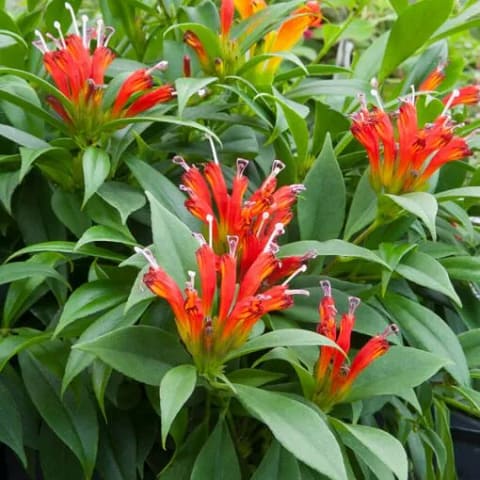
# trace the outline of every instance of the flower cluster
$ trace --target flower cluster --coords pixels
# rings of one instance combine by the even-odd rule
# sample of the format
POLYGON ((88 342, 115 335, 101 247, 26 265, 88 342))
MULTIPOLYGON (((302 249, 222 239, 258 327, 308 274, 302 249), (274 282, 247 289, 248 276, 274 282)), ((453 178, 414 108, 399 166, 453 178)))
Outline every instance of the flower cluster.
POLYGON ((97 139, 103 124, 109 120, 134 116, 158 104, 172 99, 176 93, 171 85, 154 86, 153 71, 167 68, 167 62, 161 62, 149 69, 139 69, 126 78, 120 87, 112 105, 106 109, 104 104, 105 98, 104 91, 106 87, 104 83, 105 72, 116 56, 107 46, 113 33, 113 28, 105 26, 102 20, 98 18, 96 28, 89 28, 87 16, 83 15, 81 29, 76 20, 72 6, 66 2, 66 7, 70 12, 75 33, 64 37, 59 22, 53 23, 58 32, 58 39, 49 33, 45 36, 53 42, 54 47, 52 51, 44 37, 38 30, 36 34, 39 39, 33 43, 42 52, 44 65, 63 97, 48 96, 47 101, 75 134, 76 138, 81 139, 86 143, 93 143, 97 139), (92 40, 95 40, 94 48, 92 50, 92 40))
POLYGON ((471 154, 466 140, 454 134, 455 126, 448 115, 448 110, 458 94, 454 94, 445 105, 444 110, 433 123, 420 126, 418 121, 414 95, 405 99, 400 106, 395 129, 390 115, 378 106, 369 111, 364 100, 361 110, 353 114, 352 134, 366 149, 369 159, 371 184, 377 192, 400 194, 426 189, 427 180, 445 163, 465 158, 471 154))
MULTIPOLYGON (((247 52, 240 51, 240 44, 243 38, 231 38, 230 34, 234 19, 235 8, 243 22, 267 7, 265 0, 222 0, 220 10, 220 19, 219 50, 222 54, 215 58, 209 56, 207 47, 193 30, 185 31, 184 40, 196 53, 201 66, 205 73, 220 76, 235 74, 245 61, 256 55, 269 55, 274 58, 268 58, 256 65, 254 78, 258 81, 266 81, 272 77, 282 61, 282 57, 274 56, 278 53, 287 52, 300 41, 304 34, 314 28, 319 26, 322 18, 318 1, 309 1, 304 5, 291 12, 278 29, 270 32, 265 35, 262 42, 249 47, 247 52)), ((244 35, 250 34, 255 25, 251 25, 244 35)))
POLYGON ((324 294, 319 306, 320 321, 317 328, 319 333, 334 341, 341 350, 326 346, 321 347, 318 361, 315 370, 315 378, 316 382, 313 399, 320 407, 326 411, 330 410, 334 405, 341 402, 348 393, 353 383, 360 373, 365 369, 376 359, 385 354, 389 347, 387 338, 390 334, 398 332, 398 327, 394 324, 388 326, 383 333, 373 337, 359 350, 349 367, 342 352, 348 355, 351 344, 351 337, 355 321, 355 311, 361 301, 355 297, 349 297, 349 309, 347 313, 343 314, 340 323, 339 330, 337 327, 335 302, 332 296, 330 283, 322 280, 321 284, 324 294))
POLYGON ((190 277, 183 292, 171 277, 157 263, 149 251, 138 249, 149 261, 151 267, 144 278, 145 285, 157 295, 167 300, 173 310, 179 335, 192 356, 199 371, 211 378, 220 374, 228 352, 241 346, 247 339, 255 323, 265 314, 273 310, 283 310, 292 305, 294 294, 308 294, 307 290, 290 290, 288 284, 296 274, 306 270, 305 262, 313 255, 282 258, 277 257, 278 247, 276 240, 292 217, 291 209, 300 186, 283 187, 276 189, 276 177, 281 167, 280 162, 275 162, 272 172, 258 189, 247 200, 243 201, 248 185, 248 180, 243 174, 248 162, 244 160, 237 161, 237 172, 229 194, 220 164, 214 162, 206 163, 203 174, 196 166, 190 166, 182 159, 176 156, 175 161, 185 169, 182 189, 188 193, 187 208, 205 223, 208 234, 208 242, 201 233, 194 236, 201 242, 196 254, 199 278, 200 294, 195 285, 195 272, 188 272, 190 277))

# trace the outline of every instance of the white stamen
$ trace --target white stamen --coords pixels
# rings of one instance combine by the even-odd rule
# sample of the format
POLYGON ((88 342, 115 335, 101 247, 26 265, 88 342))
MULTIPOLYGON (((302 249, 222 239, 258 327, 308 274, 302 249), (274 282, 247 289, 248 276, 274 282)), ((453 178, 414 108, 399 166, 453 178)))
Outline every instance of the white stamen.
POLYGON ((60 41, 51 34, 47 32, 46 35, 46 37, 53 41, 57 49, 62 49, 63 47, 63 46, 60 41))
POLYGON ((279 160, 274 160, 272 164, 272 169, 270 175, 270 177, 276 177, 286 166, 284 163, 279 160))
POLYGON ((310 296, 310 292, 308 290, 302 289, 288 289, 284 292, 288 295, 299 295, 310 296))
POLYGON ((297 195, 302 192, 305 191, 306 191, 306 189, 305 185, 301 184, 294 184, 290 185, 291 192, 297 195))
POLYGON ((193 290, 195 289, 195 280, 196 272, 194 271, 188 271, 189 281, 186 282, 187 289, 188 288, 189 288, 193 290))
POLYGON ((218 157, 217 154, 215 147, 214 141, 211 135, 207 135, 206 137, 210 145, 210 146, 212 153, 214 163, 218 165, 219 163, 218 157))
POLYGON ((35 34, 38 38, 39 39, 38 43, 34 43, 35 46, 44 54, 50 51, 46 42, 45 39, 42 34, 39 30, 35 30, 35 34))
POLYGON ((165 71, 167 70, 169 65, 168 61, 163 60, 163 61, 158 62, 157 64, 147 70, 147 74, 151 75, 153 71, 157 70, 161 71, 165 71))
POLYGON ((177 155, 173 157, 172 162, 177 165, 181 166, 184 170, 188 172, 190 169, 191 168, 187 163, 184 158, 178 155, 177 155))
POLYGON ((416 94, 415 90, 415 86, 412 84, 410 88, 411 88, 411 103, 414 104, 415 102, 416 94))
POLYGON ((395 324, 389 324, 382 333, 381 336, 385 338, 392 334, 399 334, 400 332, 400 328, 395 324))
POLYGON ((193 194, 193 190, 190 188, 182 184, 180 184, 179 187, 180 190, 186 193, 191 196, 193 194))
POLYGON ((331 297, 331 285, 329 281, 327 280, 322 280, 321 282, 320 280, 320 285, 323 291, 324 296, 327 297, 331 297))
POLYGON ((460 94, 459 90, 458 89, 454 89, 451 94, 447 102, 441 115, 442 116, 447 116, 447 114, 453 102, 460 94))
POLYGON ((239 241, 239 237, 235 235, 228 235, 227 237, 227 241, 229 248, 229 253, 231 256, 235 256, 239 241))
POLYGON ((115 29, 114 28, 110 26, 106 26, 105 29, 105 38, 103 44, 104 47, 107 47, 110 40, 114 34, 115 33, 115 29))
POLYGON ((103 20, 104 19, 100 18, 95 22, 97 23, 96 36, 97 44, 97 48, 101 47, 103 46, 104 34, 104 25, 103 20))
POLYGON ((206 220, 208 224, 208 233, 209 237, 208 242, 210 247, 213 248, 213 223, 214 219, 213 215, 209 214, 206 215, 206 220))
POLYGON ((242 176, 249 163, 249 161, 245 159, 239 158, 238 158, 236 162, 237 170, 237 176, 242 176))
POLYGON ((206 245, 207 243, 204 237, 201 233, 193 232, 192 235, 195 239, 199 242, 200 246, 206 245))
POLYGON ((87 27, 88 20, 88 16, 83 14, 81 18, 82 22, 82 42, 84 47, 88 49, 89 44, 88 39, 88 25, 87 27))
POLYGON ((353 315, 358 306, 360 305, 361 301, 358 297, 350 297, 348 298, 349 304, 349 308, 348 313, 351 315, 353 315))
POLYGON ((257 238, 259 237, 264 226, 266 221, 270 216, 269 212, 263 212, 261 221, 256 234, 257 238))
POLYGON ((282 284, 284 286, 288 285, 295 277, 301 273, 305 272, 307 270, 307 266, 305 264, 303 265, 302 265, 289 276, 282 284))
POLYGON ((69 2, 65 2, 65 7, 69 12, 71 16, 73 27, 76 35, 80 37, 80 33, 74 10, 72 6, 69 2))
POLYGON ((63 48, 66 48, 66 43, 63 34, 60 22, 56 21, 53 24, 54 28, 57 30, 61 44, 63 48))
POLYGON ((379 108, 383 111, 384 109, 383 105, 379 92, 376 88, 375 88, 370 91, 370 92, 373 97, 374 97, 378 104, 379 108))
POLYGON ((143 248, 135 246, 134 251, 138 254, 142 255, 147 261, 152 268, 156 269, 160 268, 153 254, 150 249, 146 248, 143 248))
POLYGON ((274 242, 276 238, 277 237, 285 232, 283 223, 279 223, 275 224, 274 229, 269 238, 264 248, 263 252, 271 252, 273 253, 272 249, 274 248, 274 242))
POLYGON ((366 97, 364 93, 358 93, 357 97, 361 105, 362 109, 367 109, 367 104, 366 97))
POLYGON ((201 98, 205 97, 207 93, 207 89, 205 88, 200 88, 197 93, 200 98, 201 96, 201 98))

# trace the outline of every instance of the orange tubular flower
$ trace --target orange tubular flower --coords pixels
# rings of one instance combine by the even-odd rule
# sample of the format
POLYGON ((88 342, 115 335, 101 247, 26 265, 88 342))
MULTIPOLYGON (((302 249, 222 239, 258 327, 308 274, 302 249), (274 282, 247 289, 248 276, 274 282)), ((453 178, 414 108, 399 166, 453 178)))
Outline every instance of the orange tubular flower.
POLYGON ((79 29, 72 6, 66 2, 66 7, 71 14, 75 33, 64 37, 59 22, 54 22, 54 26, 58 32, 59 38, 54 38, 51 34, 47 34, 47 38, 52 40, 55 46, 55 50, 50 50, 46 40, 39 31, 35 32, 39 39, 33 43, 42 53, 45 67, 57 87, 70 102, 65 102, 60 98, 49 96, 46 100, 84 143, 94 143, 98 138, 104 123, 114 119, 133 116, 161 103, 171 100, 175 94, 174 88, 169 85, 154 88, 152 73, 155 69, 164 70, 167 66, 167 62, 161 62, 151 69, 143 69, 133 72, 123 83, 111 108, 106 111, 103 105, 104 97, 104 74, 116 55, 107 47, 114 30, 110 27, 105 27, 101 19, 97 20, 96 29, 88 28, 88 18, 84 15, 79 29), (91 46, 92 40, 96 41, 92 52, 91 46))
POLYGON ((480 103, 480 85, 468 85, 470 86, 463 87, 449 94, 442 99, 442 102, 446 105, 450 105, 450 107, 454 107, 458 105, 475 105, 480 103))
POLYGON ((227 354, 242 345, 247 339, 254 325, 263 315, 275 310, 284 310, 293 304, 293 294, 308 294, 308 291, 288 289, 288 282, 272 287, 263 288, 263 283, 276 264, 275 254, 269 250, 264 251, 251 266, 243 279, 237 279, 238 261, 238 237, 228 236, 229 251, 221 255, 217 255, 212 248, 199 234, 202 243, 196 254, 200 283, 200 294, 195 287, 195 272, 188 272, 190 279, 186 283, 183 294, 178 285, 158 264, 149 250, 136 248, 136 251, 144 255, 151 266, 144 277, 145 283, 151 291, 168 302, 172 308, 180 337, 193 359, 200 373, 212 379, 221 374, 227 354))
MULTIPOLYGON (((335 348, 324 346, 320 348, 320 355, 315 370, 316 387, 314 392, 313 399, 324 411, 329 411, 335 404, 339 403, 344 399, 358 375, 376 359, 385 354, 389 347, 387 337, 393 333, 398 333, 398 327, 393 324, 386 328, 383 333, 372 338, 360 349, 349 368, 342 353, 335 348)), ((336 313, 335 303, 331 293, 331 287, 329 281, 322 281, 321 285, 324 292, 324 296, 319 306, 320 320, 317 331, 332 340, 348 355, 350 349, 351 337, 355 321, 355 310, 361 302, 357 297, 349 297, 349 311, 342 316, 338 333, 337 334, 336 313)))
POLYGON ((440 64, 425 78, 418 88, 419 91, 434 91, 438 88, 445 78, 445 74, 444 70, 445 64, 440 64))
POLYGON ((376 191, 394 194, 401 194, 425 189, 428 180, 443 164, 464 158, 472 154, 466 142, 463 138, 454 135, 454 126, 447 114, 448 109, 451 103, 447 105, 443 113, 431 124, 419 128, 414 100, 409 98, 403 102, 400 107, 396 124, 397 136, 390 117, 383 109, 375 107, 370 112, 364 103, 361 110, 353 115, 352 134, 366 149, 370 163, 371 184, 376 191))
MULTIPOLYGON (((248 185, 248 180, 244 173, 249 161, 238 158, 236 171, 230 192, 227 186, 221 166, 215 162, 210 162, 205 165, 203 173, 195 166, 189 166, 182 157, 175 157, 173 161, 184 169, 181 188, 189 197, 185 204, 188 210, 205 224, 213 243, 214 250, 221 253, 229 250, 228 238, 234 236, 238 238, 239 266, 239 275, 243 278, 265 251, 278 249, 276 238, 283 233, 285 227, 293 217, 292 208, 298 194, 304 190, 304 185, 290 185, 277 188, 277 176, 284 166, 279 160, 275 161, 270 174, 261 185, 248 199, 244 199, 248 185)), ((264 280, 267 284, 272 284, 290 275, 299 269, 303 269, 306 261, 316 256, 310 252, 305 255, 277 259, 274 267, 264 280)))

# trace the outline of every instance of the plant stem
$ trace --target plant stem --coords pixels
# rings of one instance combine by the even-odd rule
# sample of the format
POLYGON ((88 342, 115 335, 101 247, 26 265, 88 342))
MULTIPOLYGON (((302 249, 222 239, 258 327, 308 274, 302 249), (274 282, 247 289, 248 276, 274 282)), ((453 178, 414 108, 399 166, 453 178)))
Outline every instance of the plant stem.
POLYGON ((352 241, 353 244, 358 245, 370 235, 380 224, 377 219, 374 222, 352 241))
POLYGON ((468 414, 468 415, 480 418, 480 412, 476 409, 470 407, 459 401, 452 398, 446 397, 442 397, 442 400, 447 404, 451 406, 468 414))

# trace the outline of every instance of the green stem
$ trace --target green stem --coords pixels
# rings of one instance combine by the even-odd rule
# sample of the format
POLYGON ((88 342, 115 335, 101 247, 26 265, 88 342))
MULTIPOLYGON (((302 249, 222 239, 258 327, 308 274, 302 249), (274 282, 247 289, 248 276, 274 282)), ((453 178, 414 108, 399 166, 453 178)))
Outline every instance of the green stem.
POLYGON ((446 397, 442 397, 442 400, 447 404, 451 406, 468 414, 468 415, 480 418, 480 412, 476 409, 472 408, 461 402, 452 398, 446 397))
POLYGON ((380 226, 380 223, 377 218, 374 222, 352 241, 353 244, 358 245, 368 237, 375 230, 380 226))

